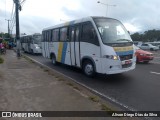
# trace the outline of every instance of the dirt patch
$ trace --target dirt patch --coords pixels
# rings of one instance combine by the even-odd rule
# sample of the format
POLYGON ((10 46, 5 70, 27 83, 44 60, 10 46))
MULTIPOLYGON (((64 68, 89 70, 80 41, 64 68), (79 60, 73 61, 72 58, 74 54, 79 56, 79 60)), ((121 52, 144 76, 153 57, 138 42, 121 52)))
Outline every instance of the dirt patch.
POLYGON ((4 61, 4 59, 0 57, 0 63, 1 65, 4 61))

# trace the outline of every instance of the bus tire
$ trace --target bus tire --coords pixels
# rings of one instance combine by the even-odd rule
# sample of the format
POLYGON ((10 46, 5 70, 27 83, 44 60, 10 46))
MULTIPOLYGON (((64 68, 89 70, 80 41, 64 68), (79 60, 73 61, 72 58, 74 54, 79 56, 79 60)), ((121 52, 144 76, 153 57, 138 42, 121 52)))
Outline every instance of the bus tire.
POLYGON ((32 48, 31 53, 32 54, 34 55, 34 52, 32 48))
POLYGON ((52 63, 54 65, 56 65, 57 64, 55 55, 53 53, 51 57, 52 63))
POLYGON ((155 49, 151 48, 150 47, 150 51, 153 51, 155 49))
POLYGON ((85 60, 83 63, 83 71, 86 76, 91 77, 95 76, 95 71, 93 63, 89 60, 85 60))

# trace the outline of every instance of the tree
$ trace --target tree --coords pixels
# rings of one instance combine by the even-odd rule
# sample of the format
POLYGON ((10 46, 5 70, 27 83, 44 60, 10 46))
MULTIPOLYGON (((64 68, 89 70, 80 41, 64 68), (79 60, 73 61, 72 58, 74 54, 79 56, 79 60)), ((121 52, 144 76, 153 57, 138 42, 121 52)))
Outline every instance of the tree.
POLYGON ((134 41, 138 41, 149 42, 156 41, 160 40, 160 30, 156 30, 155 29, 146 31, 142 34, 138 33, 138 32, 131 35, 132 40, 134 41))
POLYGON ((7 33, 0 33, 0 37, 5 38, 11 38, 11 36, 7 33))
POLYGON ((132 33, 131 37, 133 41, 142 41, 143 39, 142 40, 143 36, 143 35, 137 32, 133 34, 132 33))

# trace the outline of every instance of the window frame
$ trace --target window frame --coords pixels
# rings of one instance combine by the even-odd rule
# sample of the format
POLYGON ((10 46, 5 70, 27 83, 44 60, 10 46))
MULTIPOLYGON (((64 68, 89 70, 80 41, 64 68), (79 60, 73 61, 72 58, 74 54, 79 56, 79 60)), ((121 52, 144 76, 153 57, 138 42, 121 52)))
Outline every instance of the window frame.
POLYGON ((68 36, 69 27, 67 26, 63 26, 65 27, 60 27, 59 30, 59 41, 61 42, 65 42, 69 41, 69 34, 68 36), (61 40, 61 37, 64 37, 60 35, 63 33, 61 33, 61 29, 63 29, 66 28, 66 39, 61 40))
MULTIPOLYGON (((91 21, 83 22, 81 27, 81 37, 80 40, 81 42, 87 42, 87 43, 90 43, 96 45, 96 46, 100 46, 99 39, 98 39, 98 36, 95 28, 91 21), (83 35, 84 35, 83 33, 84 33, 84 27, 86 27, 87 25, 91 25, 90 27, 92 27, 92 29, 94 30, 96 36, 92 39, 90 38, 90 40, 85 40, 86 38, 84 39, 83 35)), ((91 31, 92 32, 92 31, 91 31)), ((89 33, 89 32, 88 33, 89 33)), ((90 33, 91 34, 91 33, 90 33)), ((89 35, 89 34, 88 35, 89 35)))

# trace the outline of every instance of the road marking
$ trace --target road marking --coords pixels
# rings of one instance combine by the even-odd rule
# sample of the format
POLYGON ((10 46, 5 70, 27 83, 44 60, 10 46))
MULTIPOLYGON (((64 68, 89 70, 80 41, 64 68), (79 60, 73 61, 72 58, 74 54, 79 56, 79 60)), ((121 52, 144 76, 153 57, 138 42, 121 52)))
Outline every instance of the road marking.
MULTIPOLYGON (((76 83, 84 87, 94 93, 102 97, 103 98, 107 99, 116 104, 126 109, 126 110, 133 111, 139 111, 137 110, 132 108, 122 103, 111 97, 99 92, 96 90, 85 85, 86 84, 81 83, 70 77, 52 68, 48 66, 43 64, 36 60, 28 56, 23 54, 25 56, 32 60, 38 64, 47 68, 51 70, 53 70, 57 72, 59 74, 63 75, 63 76, 68 78, 72 80, 76 83)), ((147 120, 153 120, 147 117, 143 117, 147 120)))
POLYGON ((160 75, 160 73, 151 71, 150 73, 160 75))

